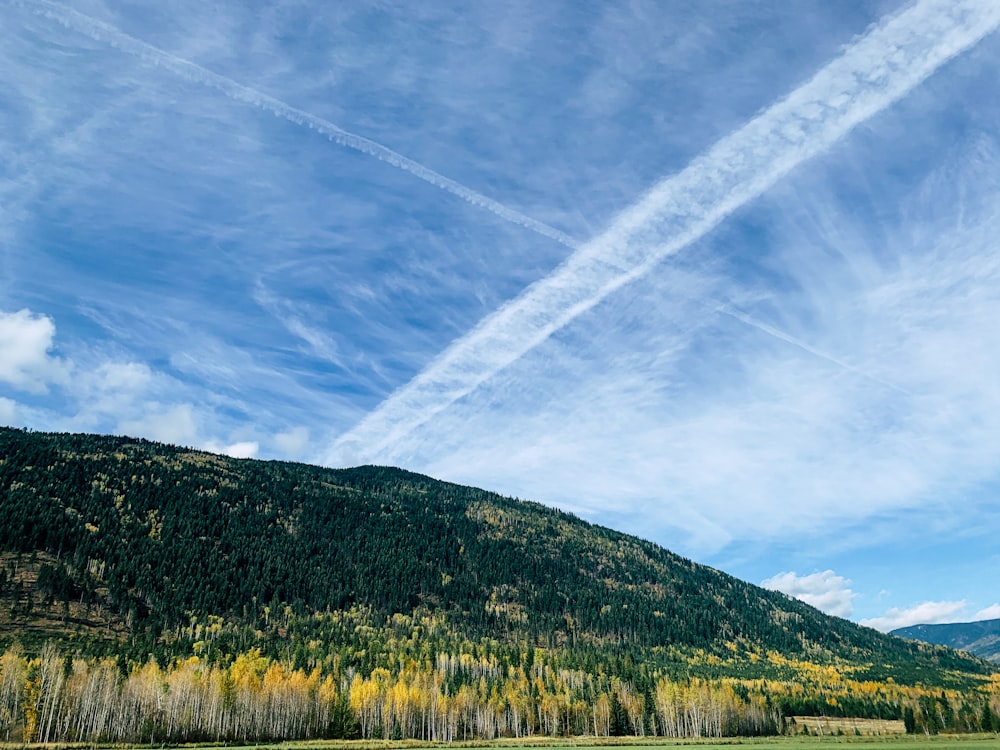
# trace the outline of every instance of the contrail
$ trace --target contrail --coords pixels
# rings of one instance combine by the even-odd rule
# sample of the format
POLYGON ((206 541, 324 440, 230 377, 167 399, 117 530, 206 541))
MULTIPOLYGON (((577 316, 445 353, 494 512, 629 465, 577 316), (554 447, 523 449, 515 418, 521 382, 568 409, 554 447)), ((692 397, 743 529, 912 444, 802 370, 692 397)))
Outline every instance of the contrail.
POLYGON ((836 365, 850 372, 907 396, 914 395, 905 389, 827 353, 781 330, 760 321, 725 304, 719 304, 714 308, 717 313, 725 315, 800 349, 819 358, 836 365))
POLYGON ((534 283, 450 345, 429 366, 384 401, 352 429, 336 440, 326 458, 328 463, 339 464, 378 457, 408 433, 470 392, 612 293, 649 272, 658 263, 704 236, 734 211, 753 200, 804 161, 828 149, 853 128, 903 97, 950 59, 973 46, 1000 26, 1000 3, 995 0, 922 0, 873 26, 807 82, 701 154, 682 171, 659 182, 644 197, 616 218, 606 231, 576 251, 550 275, 534 283))
POLYGON ((418 178, 471 204, 489 211, 504 220, 527 229, 576 250, 580 243, 570 236, 459 183, 377 142, 343 129, 331 122, 289 105, 284 102, 135 38, 108 24, 49 0, 11 0, 13 4, 58 23, 64 27, 166 70, 188 81, 214 89, 231 99, 270 113, 279 118, 313 129, 338 144, 376 158, 396 168, 410 173, 418 178))

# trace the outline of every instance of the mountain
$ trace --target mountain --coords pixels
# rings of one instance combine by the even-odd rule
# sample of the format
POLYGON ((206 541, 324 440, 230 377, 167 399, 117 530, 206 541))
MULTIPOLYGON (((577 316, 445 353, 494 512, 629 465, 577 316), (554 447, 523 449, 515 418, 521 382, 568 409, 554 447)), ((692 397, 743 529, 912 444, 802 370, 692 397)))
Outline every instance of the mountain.
MULTIPOLYGON (((930 664, 926 649, 824 614, 783 594, 767 591, 681 557, 650 542, 594 525, 560 511, 384 466, 334 470, 298 464, 236 459, 128 438, 34 433, 7 429, 0 432, 0 549, 9 553, 55 555, 59 564, 45 566, 41 584, 47 597, 77 598, 100 582, 109 615, 135 629, 165 630, 198 614, 241 618, 247 603, 290 605, 298 612, 337 610, 361 605, 386 614, 434 611, 463 631, 481 635, 503 634, 539 642, 576 642, 719 649, 727 642, 788 653, 857 659, 858 653, 902 664, 930 664)), ((957 655, 933 652, 956 668, 978 670, 980 665, 957 655)))
POLYGON ((986 660, 1000 663, 1000 619, 963 623, 935 624, 921 624, 893 630, 891 634, 900 637, 928 643, 937 644, 964 651, 986 660))
POLYGON ((41 433, 0 427, 0 649, 0 685, 0 731, 27 740, 243 740, 354 736, 441 739, 546 733, 713 735, 777 733, 794 714, 904 719, 909 730, 977 731, 993 726, 1000 689, 990 664, 958 651, 884 635, 689 560, 648 541, 592 524, 561 511, 389 467, 368 466, 336 470, 294 463, 239 459, 124 437, 41 433))

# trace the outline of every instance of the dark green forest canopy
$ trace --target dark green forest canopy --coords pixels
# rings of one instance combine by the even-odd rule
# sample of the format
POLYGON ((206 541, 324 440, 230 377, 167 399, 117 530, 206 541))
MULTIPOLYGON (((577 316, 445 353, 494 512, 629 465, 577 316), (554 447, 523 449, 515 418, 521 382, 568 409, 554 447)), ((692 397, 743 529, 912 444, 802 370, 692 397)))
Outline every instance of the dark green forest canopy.
POLYGON ((866 666, 872 678, 945 685, 959 674, 987 674, 989 666, 965 655, 884 635, 682 558, 650 542, 595 525, 553 509, 387 467, 368 466, 338 470, 293 463, 235 459, 137 439, 0 429, 0 551, 24 556, 46 553, 37 584, 50 600, 84 598, 97 587, 133 641, 150 648, 195 619, 211 615, 253 627, 264 612, 290 611, 304 623, 313 614, 358 608, 387 623, 394 613, 439 617, 449 632, 469 639, 560 648, 594 664, 614 659, 666 661, 699 650, 724 657, 773 651, 818 663, 847 662, 866 666))

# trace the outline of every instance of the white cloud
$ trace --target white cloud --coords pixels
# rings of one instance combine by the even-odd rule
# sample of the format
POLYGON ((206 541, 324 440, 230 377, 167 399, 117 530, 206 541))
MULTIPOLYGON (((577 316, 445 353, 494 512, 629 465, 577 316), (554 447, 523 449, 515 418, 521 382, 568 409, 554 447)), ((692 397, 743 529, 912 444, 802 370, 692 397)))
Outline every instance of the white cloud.
POLYGON ((12 313, 0 312, 0 380, 22 390, 34 393, 46 393, 48 383, 63 382, 68 372, 68 366, 66 362, 50 354, 55 334, 55 325, 51 318, 23 309, 12 313))
POLYGON ((890 608, 884 615, 872 618, 862 619, 859 624, 885 632, 918 624, 934 624, 966 621, 965 611, 968 604, 965 600, 959 601, 926 601, 905 609, 897 608, 890 608))
POLYGON ((11 426, 16 425, 18 418, 17 403, 11 399, 0 397, 0 425, 11 426))
POLYGON ((278 450, 287 457, 298 460, 303 460, 305 450, 309 444, 310 438, 310 432, 308 428, 303 426, 298 426, 274 435, 274 443, 278 450))
POLYGON ((196 448, 237 458, 252 458, 257 456, 260 450, 260 442, 253 440, 224 441, 206 436, 206 432, 210 433, 214 416, 210 410, 200 411, 192 403, 183 403, 167 405, 151 403, 144 405, 146 412, 141 418, 124 421, 119 424, 119 430, 125 433, 171 444, 196 448))
POLYGON ((124 434, 144 437, 149 439, 182 446, 193 446, 199 444, 199 422, 193 405, 189 403, 170 405, 151 404, 144 415, 135 419, 125 420, 119 423, 119 430, 124 434))
POLYGON ((795 572, 783 572, 761 582, 761 586, 768 589, 783 592, 829 614, 841 617, 849 617, 853 611, 853 599, 858 595, 850 589, 851 580, 835 574, 832 569, 799 577, 795 572))
POLYGON ((973 621, 984 620, 1000 619, 1000 603, 995 603, 975 613, 972 617, 973 621))
POLYGON ((253 458, 258 454, 260 447, 258 442, 254 441, 241 441, 223 447, 219 452, 234 458, 253 458))
POLYGON ((100 384, 101 389, 105 391, 126 392, 134 393, 146 389, 152 378, 152 373, 149 367, 145 364, 133 362, 105 362, 99 366, 94 373, 100 384))
MULTIPOLYGON (((32 409, 33 421, 48 429, 106 432, 113 431, 178 445, 193 446, 239 458, 250 458, 259 455, 261 445, 255 440, 219 440, 209 436, 220 431, 218 415, 211 402, 205 403, 179 381, 140 362, 107 360, 91 354, 83 355, 84 364, 74 367, 74 377, 68 378, 69 364, 50 355, 56 328, 51 318, 22 310, 15 313, 0 313, 0 380, 35 393, 43 392, 47 384, 56 384, 68 403, 76 406, 73 416, 59 416, 44 409, 32 409), (195 397, 194 401, 182 401, 185 395, 195 397)), ((20 416, 18 404, 11 399, 0 397, 0 424, 15 424, 20 416)), ((292 430, 286 437, 292 446, 297 437, 301 442, 308 438, 292 430)))
POLYGON ((82 428, 89 429, 108 416, 121 420, 143 409, 155 380, 153 371, 144 363, 104 361, 92 369, 80 371, 67 388, 79 404, 80 409, 76 418, 82 428))

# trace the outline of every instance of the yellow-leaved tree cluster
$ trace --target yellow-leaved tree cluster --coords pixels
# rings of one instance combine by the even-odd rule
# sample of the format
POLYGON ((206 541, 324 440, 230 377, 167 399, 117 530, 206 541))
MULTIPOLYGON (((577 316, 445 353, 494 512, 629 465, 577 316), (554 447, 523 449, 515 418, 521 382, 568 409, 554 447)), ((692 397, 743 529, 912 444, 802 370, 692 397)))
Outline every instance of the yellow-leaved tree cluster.
POLYGON ((618 677, 550 666, 543 657, 528 665, 501 665, 495 658, 443 653, 425 661, 403 660, 394 671, 381 666, 364 675, 350 669, 339 675, 293 668, 252 649, 229 660, 226 665, 210 664, 194 655, 163 668, 154 660, 125 671, 116 659, 76 659, 49 646, 38 656, 28 656, 15 646, 0 656, 0 739, 11 741, 99 741, 126 742, 237 741, 349 737, 442 741, 534 735, 656 735, 672 737, 711 737, 778 733, 785 727, 779 708, 782 699, 820 696, 834 710, 838 696, 878 695, 908 707, 918 719, 933 710, 940 727, 947 728, 967 712, 967 728, 980 729, 983 718, 1000 713, 1000 678, 984 684, 973 709, 957 695, 889 684, 853 683, 835 670, 803 672, 800 680, 783 682, 729 679, 656 679, 655 689, 642 692, 618 677))

